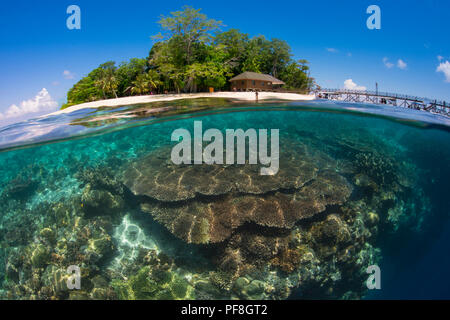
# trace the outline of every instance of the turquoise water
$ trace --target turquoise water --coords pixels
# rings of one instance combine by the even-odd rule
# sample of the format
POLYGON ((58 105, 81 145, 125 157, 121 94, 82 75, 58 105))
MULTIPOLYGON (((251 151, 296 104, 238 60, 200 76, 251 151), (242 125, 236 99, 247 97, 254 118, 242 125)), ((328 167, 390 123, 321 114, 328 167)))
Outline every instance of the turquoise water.
POLYGON ((444 271, 448 265, 449 242, 450 138, 448 118, 417 111, 376 106, 325 102, 240 104, 232 101, 200 99, 113 108, 86 109, 38 119, 0 129, 0 207, 0 298, 7 299, 287 299, 329 298, 334 299, 385 298, 450 298, 448 276, 429 272, 431 268, 444 271), (224 175, 212 177, 210 164, 175 166, 170 163, 171 133, 178 128, 184 128, 193 133, 194 121, 202 121, 203 129, 280 129, 280 172, 269 180, 253 176, 255 165, 219 166, 224 175), (381 267, 381 290, 368 290, 366 268, 372 265, 381 267), (77 265, 81 271, 81 290, 69 290, 67 267, 77 265), (248 184, 233 173, 236 168, 250 178, 248 184), (230 183, 241 188, 218 191, 220 187, 230 183), (255 212, 242 205, 246 201, 258 207, 255 212), (182 199, 181 195, 190 190, 202 190, 182 199), (298 185, 287 183, 293 179, 305 182, 298 185), (130 167, 139 172, 130 179, 130 167))

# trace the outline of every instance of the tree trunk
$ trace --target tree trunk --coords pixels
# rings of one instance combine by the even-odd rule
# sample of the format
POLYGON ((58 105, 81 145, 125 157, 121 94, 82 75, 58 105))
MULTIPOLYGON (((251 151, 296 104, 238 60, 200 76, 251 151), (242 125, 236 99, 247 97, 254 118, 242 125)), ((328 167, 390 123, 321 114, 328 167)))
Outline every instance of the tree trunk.
POLYGON ((191 56, 191 39, 188 40, 187 49, 187 56, 186 58, 188 66, 190 64, 191 56))

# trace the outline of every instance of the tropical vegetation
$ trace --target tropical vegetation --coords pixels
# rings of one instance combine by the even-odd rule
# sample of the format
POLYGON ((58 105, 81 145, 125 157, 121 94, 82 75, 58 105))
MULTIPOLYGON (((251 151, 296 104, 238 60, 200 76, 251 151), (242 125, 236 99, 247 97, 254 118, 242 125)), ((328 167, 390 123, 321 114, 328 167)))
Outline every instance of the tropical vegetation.
POLYGON ((261 35, 252 38, 236 29, 221 31, 222 22, 208 17, 199 10, 186 6, 180 11, 173 12, 168 16, 162 16, 159 22, 161 32, 152 37, 155 41, 146 59, 134 58, 117 66, 114 61, 105 62, 84 77, 70 89, 67 95, 67 102, 62 108, 81 103, 103 99, 145 94, 173 92, 177 93, 206 91, 210 86, 218 90, 230 90, 228 79, 245 71, 250 71, 269 74, 284 81, 284 89, 306 92, 314 86, 314 79, 309 76, 308 60, 293 60, 290 46, 286 41, 274 38, 268 39, 261 35))

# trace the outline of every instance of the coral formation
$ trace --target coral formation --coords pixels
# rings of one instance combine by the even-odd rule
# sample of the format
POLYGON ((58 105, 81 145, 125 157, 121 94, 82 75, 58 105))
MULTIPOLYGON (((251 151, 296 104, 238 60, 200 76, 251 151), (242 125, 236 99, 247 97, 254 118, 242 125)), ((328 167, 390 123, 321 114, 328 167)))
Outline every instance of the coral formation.
MULTIPOLYGON (((0 233, 0 299, 215 299, 362 298, 366 291, 364 284, 367 266, 378 263, 381 258, 379 239, 402 228, 421 229, 430 206, 426 196, 416 182, 417 170, 413 163, 406 160, 401 152, 365 131, 354 134, 340 124, 333 123, 337 131, 333 141, 320 131, 310 132, 305 128, 293 127, 288 136, 281 135, 280 171, 274 176, 259 176, 259 165, 175 165, 170 162, 170 148, 157 139, 150 140, 156 132, 147 133, 142 127, 132 143, 118 134, 102 138, 106 151, 97 155, 82 152, 92 141, 79 142, 78 152, 64 152, 71 155, 58 161, 59 151, 43 146, 43 151, 51 154, 52 161, 28 166, 16 165, 12 174, 1 172, 0 233), (80 266, 81 290, 69 290, 66 285, 69 275, 67 268, 72 265, 80 266)), ((161 127, 155 126, 154 131, 166 133, 161 127)), ((5 162, 14 164, 17 159, 7 158, 5 162)))
POLYGON ((286 147, 280 155, 280 172, 272 176, 262 176, 256 168, 250 164, 240 165, 176 165, 170 162, 170 148, 164 147, 157 150, 140 160, 127 166, 123 173, 124 184, 128 186, 134 194, 146 197, 147 201, 142 205, 142 209, 150 213, 176 236, 190 243, 217 243, 229 238, 235 229, 246 223, 252 222, 265 227, 290 228, 299 220, 308 218, 325 210, 327 206, 342 204, 350 196, 352 188, 345 179, 335 171, 336 163, 329 157, 317 150, 311 149, 302 143, 295 144, 287 139, 280 142, 286 147))
POLYGON ((342 204, 350 196, 351 188, 344 178, 333 172, 319 172, 317 177, 306 186, 297 190, 292 193, 278 192, 264 196, 230 194, 217 200, 202 199, 198 201, 192 201, 169 205, 159 202, 147 202, 143 204, 142 209, 150 213, 173 233, 187 242, 198 243, 209 243, 220 242, 229 237, 235 229, 248 222, 252 222, 265 227, 290 228, 299 220, 308 218, 325 210, 328 205, 342 204))
POLYGON ((173 272, 174 265, 172 260, 162 254, 157 254, 155 250, 149 250, 143 260, 146 261, 146 265, 132 274, 127 280, 122 280, 116 279, 111 282, 112 286, 117 293, 119 299, 133 300, 154 299, 158 300, 179 299, 188 299, 192 298, 192 294, 193 288, 185 277, 180 274, 173 272))
POLYGON ((275 175, 260 175, 257 165, 229 165, 225 164, 199 165, 175 165, 171 160, 171 147, 162 147, 152 152, 148 155, 126 166, 121 175, 126 186, 136 195, 144 195, 162 201, 177 201, 191 199, 197 195, 212 196, 227 194, 232 192, 250 194, 263 194, 281 189, 297 189, 314 179, 319 169, 326 169, 333 166, 333 160, 317 150, 311 150, 304 144, 294 144, 290 141, 280 141, 284 148, 280 155, 280 171, 275 175))

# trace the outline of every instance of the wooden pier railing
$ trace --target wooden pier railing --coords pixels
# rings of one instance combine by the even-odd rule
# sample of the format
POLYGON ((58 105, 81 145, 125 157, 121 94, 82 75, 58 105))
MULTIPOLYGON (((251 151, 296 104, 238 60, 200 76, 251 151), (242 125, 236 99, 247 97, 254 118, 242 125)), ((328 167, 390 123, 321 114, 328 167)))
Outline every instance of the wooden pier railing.
POLYGON ((379 104, 383 104, 404 107, 417 110, 422 110, 443 115, 450 116, 450 104, 444 101, 441 101, 420 97, 383 92, 367 91, 361 91, 341 89, 323 89, 315 91, 316 98, 354 102, 370 103, 379 104))

